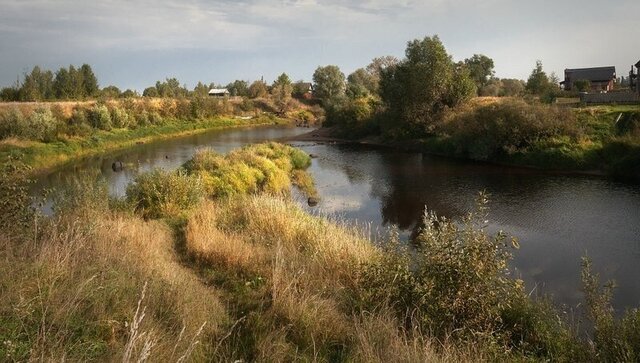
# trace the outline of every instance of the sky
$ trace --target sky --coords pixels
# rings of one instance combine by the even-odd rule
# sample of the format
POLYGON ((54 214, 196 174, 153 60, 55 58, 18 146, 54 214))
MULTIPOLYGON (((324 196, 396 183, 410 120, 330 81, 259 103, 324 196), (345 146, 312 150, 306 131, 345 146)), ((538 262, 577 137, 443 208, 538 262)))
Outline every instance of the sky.
POLYGON ((54 70, 71 65, 91 64, 102 86, 115 85, 124 90, 128 88, 140 90, 168 77, 175 77, 191 89, 198 82, 225 84, 236 79, 253 80, 263 78, 269 83, 284 71, 294 80, 311 80, 313 72, 320 65, 336 64, 346 74, 367 65, 373 57, 391 55, 402 58, 407 41, 437 34, 455 60, 462 60, 478 53, 492 57, 497 77, 526 79, 539 58, 548 73, 555 72, 562 78, 564 69, 614 65, 619 76, 628 74, 631 65, 640 60, 640 0, 397 0, 218 0, 112 0, 90 1, 56 0, 0 0, 0 87, 12 85, 20 75, 31 70, 35 65, 54 70))

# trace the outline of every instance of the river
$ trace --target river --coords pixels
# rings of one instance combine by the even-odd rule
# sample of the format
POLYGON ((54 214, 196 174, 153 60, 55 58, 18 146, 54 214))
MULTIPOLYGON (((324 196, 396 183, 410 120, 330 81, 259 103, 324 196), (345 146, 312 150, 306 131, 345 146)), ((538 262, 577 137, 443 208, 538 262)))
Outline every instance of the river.
MULTIPOLYGON (((515 275, 523 279, 528 290, 537 295, 551 294, 555 301, 574 309, 582 300, 580 289, 580 260, 583 255, 589 255, 603 280, 611 278, 617 282, 613 306, 619 311, 640 305, 640 185, 617 182, 602 177, 562 174, 449 159, 368 146, 306 142, 291 143, 316 156, 309 170, 315 179, 321 200, 315 208, 305 207, 314 213, 328 214, 339 219, 369 223, 373 230, 383 230, 390 225, 397 225, 405 239, 415 230, 425 206, 437 213, 451 218, 460 217, 472 209, 478 192, 485 189, 490 195, 490 231, 502 230, 519 238, 521 248, 515 252, 512 265, 515 275)), ((124 195, 126 186, 137 173, 157 167, 168 169, 176 168, 189 159, 198 148, 207 147, 223 152, 251 143, 292 137, 309 131, 309 129, 271 126, 246 129, 220 130, 141 145, 111 154, 84 160, 38 178, 33 191, 64 185, 70 178, 85 170, 98 170, 114 195, 124 195), (114 172, 110 165, 116 160, 125 163, 124 171, 114 172)))

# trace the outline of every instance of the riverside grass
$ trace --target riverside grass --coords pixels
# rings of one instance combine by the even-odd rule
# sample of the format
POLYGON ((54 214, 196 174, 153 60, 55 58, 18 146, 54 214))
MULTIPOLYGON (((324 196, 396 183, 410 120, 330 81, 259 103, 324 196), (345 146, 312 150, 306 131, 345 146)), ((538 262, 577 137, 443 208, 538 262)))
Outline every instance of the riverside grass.
POLYGON ((35 141, 27 141, 11 138, 0 141, 0 164, 6 163, 9 159, 18 159, 30 167, 34 173, 44 172, 72 161, 129 147, 142 143, 182 136, 190 135, 218 129, 276 124, 288 124, 287 120, 266 116, 262 116, 249 120, 245 120, 228 117, 216 117, 204 120, 186 121, 175 119, 168 119, 161 125, 142 126, 134 129, 95 130, 91 135, 67 137, 61 140, 47 143, 35 141))
MULTIPOLYGON (((384 245, 372 245, 365 230, 305 212, 280 191, 239 187, 234 194, 212 194, 193 203, 175 203, 162 214, 148 215, 131 200, 109 200, 105 186, 89 177, 58 195, 53 217, 33 216, 30 223, 2 226, 17 233, 0 233, 0 341, 0 354, 9 360, 130 361, 348 361, 352 362, 569 361, 634 361, 638 356, 638 311, 631 311, 620 321, 610 314, 610 289, 601 290, 598 278, 585 269, 587 302, 596 333, 586 340, 574 332, 556 309, 525 295, 520 282, 508 276, 509 249, 516 244, 501 233, 490 235, 483 228, 487 216, 486 197, 482 196, 477 212, 458 222, 427 214, 415 251, 400 243, 394 235, 384 245)), ((283 145, 271 143, 244 148, 226 159, 212 153, 193 160, 208 173, 244 162, 247 156, 270 156, 282 170, 305 170, 306 158, 283 145)), ((16 190, 15 178, 0 187, 16 190)), ((3 214, 15 215, 15 210, 1 210, 3 214)), ((9 208, 20 209, 20 205, 8 204, 9 208)))

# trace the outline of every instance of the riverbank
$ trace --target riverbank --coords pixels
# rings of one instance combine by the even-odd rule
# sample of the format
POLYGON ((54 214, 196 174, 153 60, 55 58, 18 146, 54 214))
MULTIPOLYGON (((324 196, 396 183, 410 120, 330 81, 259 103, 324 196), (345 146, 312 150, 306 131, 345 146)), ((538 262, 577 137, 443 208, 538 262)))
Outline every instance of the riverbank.
POLYGON ((0 141, 0 166, 10 160, 19 160, 31 168, 33 174, 40 174, 81 159, 126 148, 145 143, 166 139, 230 128, 248 127, 279 124, 283 125, 293 123, 288 120, 271 116, 261 116, 248 119, 229 117, 216 117, 204 120, 188 121, 169 119, 159 125, 144 126, 133 129, 96 130, 91 135, 66 137, 58 141, 46 142, 21 140, 14 138, 7 139, 0 141))
POLYGON ((250 146, 222 155, 206 150, 199 152, 179 171, 156 170, 140 174, 128 188, 126 198, 109 198, 106 186, 91 177, 81 177, 67 189, 58 192, 53 216, 34 216, 26 207, 31 205, 24 189, 0 174, 0 202, 10 208, 0 208, 0 258, 12 262, 0 265, 0 328, 0 353, 16 362, 42 356, 54 360, 137 360, 141 355, 153 362, 171 357, 199 361, 341 361, 364 362, 550 361, 633 360, 638 357, 636 312, 629 312, 623 321, 611 317, 608 296, 586 264, 583 276, 591 320, 598 330, 593 338, 577 334, 567 317, 548 301, 532 299, 507 268, 517 241, 485 231, 486 195, 479 195, 476 210, 461 221, 425 215, 425 227, 410 250, 395 237, 372 245, 365 230, 306 212, 287 197, 293 184, 310 193, 307 182, 299 183, 311 162, 310 155, 286 145, 271 143, 250 146))
POLYGON ((299 138, 313 141, 350 142, 388 147, 434 155, 484 162, 501 165, 522 167, 574 174, 606 175, 624 179, 640 181, 640 106, 599 106, 571 109, 526 102, 521 99, 475 99, 467 104, 444 112, 441 120, 432 126, 432 130, 419 136, 395 128, 385 133, 378 124, 382 115, 358 124, 343 122, 299 138))

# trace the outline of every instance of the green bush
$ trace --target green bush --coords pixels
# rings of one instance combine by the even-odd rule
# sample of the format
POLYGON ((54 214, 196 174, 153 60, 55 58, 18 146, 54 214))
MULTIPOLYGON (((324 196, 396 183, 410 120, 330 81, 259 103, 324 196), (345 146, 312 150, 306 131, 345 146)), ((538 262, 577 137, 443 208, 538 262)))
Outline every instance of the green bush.
POLYGON ((39 108, 32 113, 20 127, 19 132, 20 137, 30 140, 36 140, 44 142, 49 142, 55 140, 59 126, 59 122, 53 115, 49 108, 39 108))
POLYGON ((480 334, 487 335, 499 330, 502 313, 514 298, 523 296, 523 282, 509 278, 508 263, 511 258, 511 248, 518 246, 514 238, 510 240, 501 232, 494 236, 488 235, 484 229, 486 222, 486 197, 481 194, 477 211, 465 217, 460 224, 429 212, 425 212, 422 229, 415 241, 417 253, 413 256, 397 242, 392 244, 380 263, 368 266, 363 280, 371 291, 374 302, 387 301, 395 308, 403 320, 412 319, 424 331, 432 331, 442 338, 451 334, 460 337, 470 337, 480 334))
POLYGON ((91 134, 92 129, 89 123, 86 111, 82 109, 74 109, 71 117, 68 121, 67 133, 71 135, 80 136, 86 136, 91 134))
POLYGON ((110 113, 108 109, 105 105, 97 105, 90 110, 89 111, 88 118, 92 127, 102 130, 107 130, 107 131, 112 129, 112 122, 110 113))
POLYGON ((508 100, 508 101, 493 103, 488 105, 464 108, 452 111, 447 115, 446 120, 439 128, 438 132, 451 137, 458 155, 478 160, 498 160, 502 157, 523 151, 527 151, 532 145, 551 138, 561 136, 567 136, 576 141, 580 133, 575 115, 569 110, 556 107, 537 104, 528 104, 521 100, 508 100))
POLYGON ((6 112, 0 114, 0 139, 7 138, 13 136, 19 136, 21 132, 25 127, 26 121, 24 115, 17 107, 13 107, 6 112))
POLYGON ((127 201, 133 205, 136 211, 146 218, 153 218, 174 217, 196 206, 203 198, 203 188, 201 179, 196 176, 191 176, 180 170, 173 172, 166 171, 159 169, 154 169, 152 171, 140 174, 135 178, 134 182, 127 187, 126 194, 127 201))
POLYGON ((197 175, 202 178, 207 194, 213 197, 223 197, 261 192, 266 192, 276 194, 287 194, 292 184, 298 185, 305 193, 312 194, 313 184, 308 182, 308 178, 298 175, 294 178, 294 171, 302 171, 310 165, 310 157, 302 151, 286 145, 275 143, 267 143, 263 144, 253 145, 231 152, 226 156, 220 155, 210 150, 202 150, 183 166, 190 174, 197 175))
POLYGON ((114 107, 111 111, 111 117, 114 128, 126 128, 131 126, 131 119, 129 115, 125 109, 118 107, 114 107))

